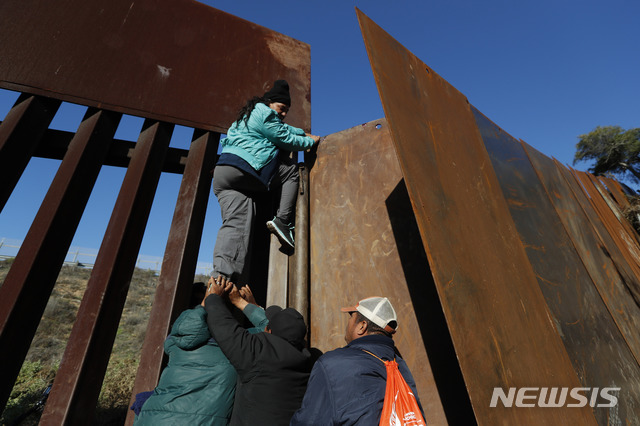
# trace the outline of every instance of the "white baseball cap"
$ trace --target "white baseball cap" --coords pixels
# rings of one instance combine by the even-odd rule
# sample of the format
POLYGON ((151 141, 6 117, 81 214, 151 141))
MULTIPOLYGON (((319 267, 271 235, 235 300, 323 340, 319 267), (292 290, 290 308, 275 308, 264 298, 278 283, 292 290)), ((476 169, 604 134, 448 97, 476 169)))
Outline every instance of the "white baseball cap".
POLYGON ((398 327, 397 316, 395 311, 389 300, 385 297, 370 297, 359 301, 355 306, 341 308, 341 312, 359 312, 364 316, 375 324, 389 333, 395 333, 398 327))

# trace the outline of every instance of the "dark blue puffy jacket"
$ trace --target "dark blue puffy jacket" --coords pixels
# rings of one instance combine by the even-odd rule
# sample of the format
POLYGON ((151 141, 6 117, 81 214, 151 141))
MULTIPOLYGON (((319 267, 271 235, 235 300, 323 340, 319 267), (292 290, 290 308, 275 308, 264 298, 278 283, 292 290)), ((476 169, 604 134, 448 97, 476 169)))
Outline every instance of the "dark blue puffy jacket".
POLYGON ((386 361, 396 359, 399 369, 405 380, 417 396, 415 382, 404 360, 398 355, 392 339, 381 335, 369 335, 354 340, 345 347, 328 352, 321 356, 313 367, 301 408, 297 411, 291 421, 291 425, 378 425, 383 407, 386 385, 386 367, 382 362, 363 350, 367 350, 386 361))

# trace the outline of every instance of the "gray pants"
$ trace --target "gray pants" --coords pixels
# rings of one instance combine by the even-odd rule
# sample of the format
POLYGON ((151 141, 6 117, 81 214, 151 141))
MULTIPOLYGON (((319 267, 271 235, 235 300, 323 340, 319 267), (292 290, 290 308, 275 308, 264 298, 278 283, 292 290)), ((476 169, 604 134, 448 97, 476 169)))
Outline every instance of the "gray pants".
MULTIPOLYGON (((256 211, 255 198, 255 193, 267 191, 264 185, 254 177, 232 166, 222 165, 214 167, 213 190, 219 202, 221 210, 222 224, 217 236, 213 256, 214 276, 223 275, 235 283, 243 285, 248 284, 250 255, 254 221, 256 211)), ((293 223, 299 183, 298 166, 291 159, 282 157, 277 171, 272 180, 271 187, 280 185, 282 189, 278 210, 276 216, 286 223, 293 223)))

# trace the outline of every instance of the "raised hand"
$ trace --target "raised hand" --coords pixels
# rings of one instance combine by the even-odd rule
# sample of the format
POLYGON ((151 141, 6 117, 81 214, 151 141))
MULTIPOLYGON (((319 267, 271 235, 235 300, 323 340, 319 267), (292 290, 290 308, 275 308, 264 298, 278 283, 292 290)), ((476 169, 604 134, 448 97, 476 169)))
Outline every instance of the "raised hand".
POLYGON ((249 286, 250 285, 246 285, 241 288, 240 288, 239 292, 242 298, 247 301, 247 302, 252 304, 257 305, 257 303, 253 294, 249 286))
POLYGON ((226 297, 231 290, 234 286, 233 282, 221 275, 216 278, 210 277, 208 284, 206 293, 204 298, 201 304, 203 306, 205 305, 205 301, 208 296, 212 294, 216 294, 221 297, 226 297))

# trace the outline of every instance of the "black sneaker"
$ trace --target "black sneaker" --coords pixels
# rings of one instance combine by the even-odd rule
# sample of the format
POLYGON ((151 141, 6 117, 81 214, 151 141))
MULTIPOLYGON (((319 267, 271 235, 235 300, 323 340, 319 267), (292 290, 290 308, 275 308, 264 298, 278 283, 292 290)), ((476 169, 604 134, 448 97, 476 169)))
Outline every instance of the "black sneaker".
POLYGON ((267 222, 266 224, 269 230, 278 238, 282 245, 291 249, 294 249, 294 234, 293 232, 294 228, 292 225, 286 224, 281 220, 276 217, 272 220, 267 222))

